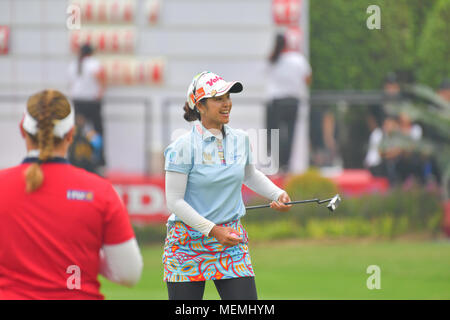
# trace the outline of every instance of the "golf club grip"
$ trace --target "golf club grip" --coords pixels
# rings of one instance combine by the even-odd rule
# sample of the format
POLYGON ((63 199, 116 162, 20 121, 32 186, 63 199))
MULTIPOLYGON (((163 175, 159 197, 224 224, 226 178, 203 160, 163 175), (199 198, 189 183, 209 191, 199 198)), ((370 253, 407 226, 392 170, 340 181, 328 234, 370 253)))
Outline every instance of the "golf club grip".
MULTIPOLYGON (((309 200, 306 200, 292 201, 284 204, 287 205, 297 204, 304 203, 317 202, 320 200, 318 199, 313 199, 309 200)), ((270 207, 270 204, 265 204, 267 205, 261 205, 246 207, 246 210, 249 210, 261 208, 266 208, 270 207)))

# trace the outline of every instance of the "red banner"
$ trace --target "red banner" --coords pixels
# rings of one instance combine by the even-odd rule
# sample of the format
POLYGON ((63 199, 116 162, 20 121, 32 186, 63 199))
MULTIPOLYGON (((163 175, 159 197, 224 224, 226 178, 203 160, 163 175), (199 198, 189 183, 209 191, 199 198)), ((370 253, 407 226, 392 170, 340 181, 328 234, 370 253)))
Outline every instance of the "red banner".
POLYGON ((7 26, 0 26, 0 55, 4 55, 8 54, 9 50, 9 27, 7 26))
POLYGON ((273 0, 272 5, 273 21, 274 19, 275 24, 280 25, 299 25, 301 13, 301 0, 273 0))
POLYGON ((133 53, 135 49, 135 31, 129 28, 127 29, 102 29, 80 30, 73 31, 70 36, 71 52, 77 53, 83 44, 87 43, 93 46, 97 53, 133 53))
POLYGON ((109 178, 116 190, 122 198, 128 210, 132 223, 144 223, 165 222, 169 216, 169 213, 166 206, 165 193, 165 185, 163 176, 142 177, 124 176, 122 177, 118 176, 109 178))
POLYGON ((107 83, 113 85, 154 85, 161 84, 164 79, 164 70, 165 62, 161 59, 157 59, 137 60, 134 58, 107 58, 102 60, 102 64, 105 71, 105 75, 107 83))
POLYGON ((132 23, 134 19, 136 9, 134 1, 103 0, 74 0, 72 4, 79 6, 82 13, 82 21, 86 23, 132 23))

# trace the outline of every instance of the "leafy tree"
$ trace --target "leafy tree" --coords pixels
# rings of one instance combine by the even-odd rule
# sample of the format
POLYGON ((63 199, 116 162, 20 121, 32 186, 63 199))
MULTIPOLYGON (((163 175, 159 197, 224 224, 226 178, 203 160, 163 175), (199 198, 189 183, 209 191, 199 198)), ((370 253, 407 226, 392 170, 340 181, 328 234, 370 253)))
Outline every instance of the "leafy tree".
POLYGON ((450 76, 450 64, 449 60, 450 54, 450 1, 446 0, 438 0, 435 4, 427 18, 426 23, 420 41, 418 49, 418 67, 417 71, 418 79, 421 83, 426 84, 434 88, 438 87, 443 79, 450 76))
POLYGON ((411 72, 415 69, 414 62, 415 55, 414 50, 414 27, 415 17, 410 7, 410 1, 406 0, 389 1, 385 0, 357 1, 333 0, 310 1, 310 44, 311 60, 314 76, 313 89, 379 89, 387 73, 391 71, 402 71, 411 72), (381 8, 381 29, 368 30, 366 22, 370 15, 366 11, 368 6, 374 4, 381 8))

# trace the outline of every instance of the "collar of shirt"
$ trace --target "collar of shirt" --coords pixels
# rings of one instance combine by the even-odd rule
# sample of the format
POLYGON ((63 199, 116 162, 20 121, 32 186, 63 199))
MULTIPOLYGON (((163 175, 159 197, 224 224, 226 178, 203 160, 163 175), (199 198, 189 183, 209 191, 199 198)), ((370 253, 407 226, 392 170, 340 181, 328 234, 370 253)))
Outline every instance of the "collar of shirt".
MULTIPOLYGON (((194 126, 193 130, 198 134, 201 135, 203 141, 212 141, 215 139, 217 139, 217 137, 202 125, 200 121, 195 121, 197 122, 194 126)), ((225 137, 229 135, 231 133, 231 129, 226 125, 224 125, 224 127, 225 137)))
MULTIPOLYGON (((44 163, 56 163, 69 164, 69 162, 67 159, 60 157, 52 157, 45 161, 44 163)), ((29 157, 27 156, 22 162, 22 164, 28 163, 32 163, 39 162, 39 158, 37 157, 29 157)))
MULTIPOLYGON (((33 149, 29 151, 28 152, 25 158, 22 162, 23 163, 28 163, 39 162, 40 149, 33 149)), ((68 165, 69 161, 66 158, 60 157, 52 157, 45 161, 47 163, 67 163, 68 165)))

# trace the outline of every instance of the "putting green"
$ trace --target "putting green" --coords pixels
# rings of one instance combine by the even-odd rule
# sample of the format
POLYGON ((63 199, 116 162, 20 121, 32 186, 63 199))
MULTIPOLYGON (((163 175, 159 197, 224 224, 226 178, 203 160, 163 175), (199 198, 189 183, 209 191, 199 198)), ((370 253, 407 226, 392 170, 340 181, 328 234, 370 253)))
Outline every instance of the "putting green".
MULTIPOLYGON (((350 243, 334 242, 298 242, 250 243, 250 251, 256 276, 256 283, 260 299, 281 299, 285 300, 300 299, 450 299, 450 241, 428 242, 364 242, 356 240, 350 243), (372 265, 378 266, 380 271, 380 289, 367 289, 367 279, 376 275, 367 272, 367 268, 372 265)), ((162 280, 162 266, 161 262, 162 248, 158 246, 147 246, 142 248, 145 265, 141 280, 134 288, 121 287, 101 277, 102 291, 107 299, 167 299, 166 287, 162 280)), ((213 283, 208 281, 205 292, 204 299, 219 299, 213 283)))

